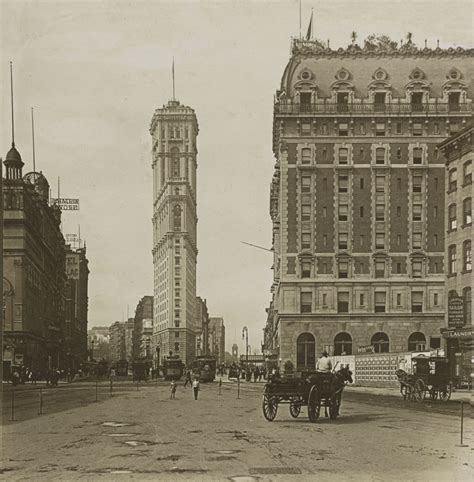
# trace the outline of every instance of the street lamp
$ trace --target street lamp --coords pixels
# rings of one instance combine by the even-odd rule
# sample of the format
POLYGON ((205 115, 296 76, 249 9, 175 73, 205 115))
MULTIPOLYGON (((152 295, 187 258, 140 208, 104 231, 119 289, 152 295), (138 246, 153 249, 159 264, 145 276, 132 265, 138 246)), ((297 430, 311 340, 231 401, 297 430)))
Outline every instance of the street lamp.
POLYGON ((248 329, 245 325, 242 330, 242 339, 245 339, 246 351, 246 370, 248 367, 248 329))

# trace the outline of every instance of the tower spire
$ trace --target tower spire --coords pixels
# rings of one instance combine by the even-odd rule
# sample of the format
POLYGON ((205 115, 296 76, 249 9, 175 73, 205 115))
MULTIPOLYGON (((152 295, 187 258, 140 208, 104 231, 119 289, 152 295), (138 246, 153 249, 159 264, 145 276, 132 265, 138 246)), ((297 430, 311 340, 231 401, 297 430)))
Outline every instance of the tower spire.
POLYGON ((34 125, 34 110, 32 106, 31 108, 31 113, 32 133, 32 145, 33 165, 33 172, 36 172, 35 153, 35 144, 34 125))
POLYGON ((172 100, 174 101, 176 100, 175 95, 175 77, 174 62, 174 58, 173 56, 172 69, 172 77, 173 91, 173 95, 172 100))
POLYGON ((13 84, 12 63, 12 61, 10 61, 10 74, 11 94, 11 115, 12 123, 11 127, 12 131, 12 147, 15 147, 14 130, 14 105, 13 84))

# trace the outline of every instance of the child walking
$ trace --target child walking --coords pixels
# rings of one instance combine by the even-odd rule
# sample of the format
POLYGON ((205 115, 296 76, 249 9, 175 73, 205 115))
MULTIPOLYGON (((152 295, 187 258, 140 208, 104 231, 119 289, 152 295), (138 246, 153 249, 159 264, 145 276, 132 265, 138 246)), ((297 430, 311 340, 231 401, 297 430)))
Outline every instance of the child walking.
POLYGON ((199 379, 197 378, 195 378, 192 384, 193 388, 194 395, 194 399, 196 400, 198 399, 199 387, 199 379))
POLYGON ((170 387, 171 391, 170 395, 170 399, 175 399, 175 395, 177 387, 177 386, 174 380, 172 380, 171 383, 170 387))

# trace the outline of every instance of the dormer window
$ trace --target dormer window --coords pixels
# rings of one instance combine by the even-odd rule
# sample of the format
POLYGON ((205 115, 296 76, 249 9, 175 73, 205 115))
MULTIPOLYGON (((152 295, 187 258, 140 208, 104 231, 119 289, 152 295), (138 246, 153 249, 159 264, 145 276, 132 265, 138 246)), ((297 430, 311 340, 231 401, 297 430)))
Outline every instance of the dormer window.
POLYGON ((338 112, 347 112, 348 110, 349 97, 349 93, 347 92, 338 92, 337 95, 337 108, 338 112))
POLYGON ((448 100, 449 110, 452 111, 459 111, 460 109, 460 92, 450 92, 448 95, 448 100))
POLYGON ((420 111, 422 110, 423 98, 423 92, 413 92, 411 95, 411 105, 413 110, 416 111, 420 111))
POLYGON ((386 93, 384 92, 378 92, 374 94, 374 98, 375 110, 377 111, 385 111, 386 93))
POLYGON ((302 112, 311 110, 310 109, 311 103, 311 99, 312 95, 311 92, 301 92, 300 95, 300 102, 301 110, 302 112))

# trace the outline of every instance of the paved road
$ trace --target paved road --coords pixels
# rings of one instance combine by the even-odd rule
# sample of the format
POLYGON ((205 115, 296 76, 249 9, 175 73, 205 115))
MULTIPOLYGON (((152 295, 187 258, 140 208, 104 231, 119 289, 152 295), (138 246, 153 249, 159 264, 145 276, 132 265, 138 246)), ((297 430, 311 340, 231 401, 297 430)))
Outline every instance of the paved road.
POLYGON ((144 387, 85 405, 9 424, 3 427, 4 474, 11 480, 238 480, 404 480, 469 480, 474 468, 472 453, 474 438, 472 426, 467 424, 466 442, 471 447, 457 448, 459 419, 453 415, 414 410, 411 404, 390 405, 382 398, 378 404, 357 394, 345 394, 341 416, 336 422, 324 418, 314 424, 308 422, 305 409, 296 421, 290 417, 286 406, 281 406, 275 422, 266 422, 261 413, 261 387, 241 384, 241 398, 237 399, 236 384, 225 384, 219 396, 217 384, 203 385, 198 402, 192 399, 191 390, 179 387, 176 400, 169 400, 169 388, 163 384, 144 387))

